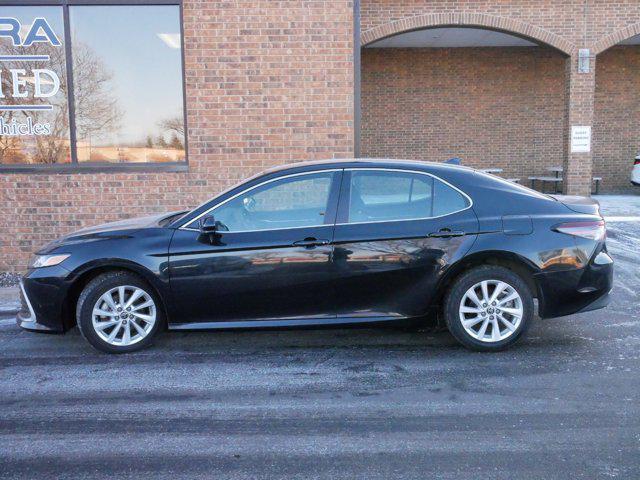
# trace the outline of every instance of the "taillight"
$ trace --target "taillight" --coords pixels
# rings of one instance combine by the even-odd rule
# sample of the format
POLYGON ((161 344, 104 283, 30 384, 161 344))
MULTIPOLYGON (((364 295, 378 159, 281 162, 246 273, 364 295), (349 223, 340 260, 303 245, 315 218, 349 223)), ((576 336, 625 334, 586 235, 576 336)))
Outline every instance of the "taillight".
POLYGON ((640 159, 638 158, 637 157, 634 161, 634 166, 636 165, 640 165, 640 159))
POLYGON ((552 230, 561 233, 586 238, 596 241, 599 241, 604 239, 606 235, 606 228, 604 219, 597 221, 573 222, 563 223, 555 226, 552 230))

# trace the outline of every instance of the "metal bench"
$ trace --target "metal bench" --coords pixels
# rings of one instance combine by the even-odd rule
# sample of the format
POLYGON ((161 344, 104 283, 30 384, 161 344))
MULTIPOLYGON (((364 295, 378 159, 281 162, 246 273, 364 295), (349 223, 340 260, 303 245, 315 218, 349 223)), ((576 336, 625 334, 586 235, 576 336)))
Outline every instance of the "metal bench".
POLYGON ((557 177, 553 176, 529 176, 528 178, 531 182, 531 188, 535 190, 536 181, 542 181, 542 192, 545 192, 545 187, 547 182, 554 184, 554 193, 559 193, 559 185, 563 182, 563 178, 558 176, 557 177))
MULTIPOLYGON (((556 173, 554 177, 550 176, 529 176, 528 178, 531 182, 531 188, 535 189, 535 181, 542 181, 542 191, 544 191, 546 182, 551 182, 555 184, 555 193, 560 193, 559 187, 563 180, 559 173, 564 172, 562 167, 547 167, 546 170, 556 173)), ((595 195, 599 194, 599 187, 603 177, 592 177, 592 181, 595 182, 595 195)), ((513 179, 507 179, 510 181, 513 179)))

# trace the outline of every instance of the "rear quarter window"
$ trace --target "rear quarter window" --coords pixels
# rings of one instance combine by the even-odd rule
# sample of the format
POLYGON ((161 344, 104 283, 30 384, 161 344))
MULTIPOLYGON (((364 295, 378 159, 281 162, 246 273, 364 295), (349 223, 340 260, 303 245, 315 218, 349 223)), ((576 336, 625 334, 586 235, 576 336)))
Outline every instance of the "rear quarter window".
POLYGON ((452 187, 436 178, 434 179, 433 192, 433 216, 442 216, 463 210, 470 206, 470 202, 467 197, 452 187))

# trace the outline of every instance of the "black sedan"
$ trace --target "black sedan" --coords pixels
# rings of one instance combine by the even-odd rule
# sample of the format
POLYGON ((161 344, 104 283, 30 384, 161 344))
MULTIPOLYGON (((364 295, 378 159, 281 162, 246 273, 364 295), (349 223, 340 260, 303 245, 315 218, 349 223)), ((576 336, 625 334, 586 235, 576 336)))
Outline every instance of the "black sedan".
POLYGON ((161 330, 185 330, 369 324, 435 317, 443 320, 456 339, 473 350, 500 350, 518 341, 533 320, 537 298, 537 314, 544 319, 605 307, 612 284, 613 264, 605 246, 606 229, 597 202, 585 197, 548 196, 473 169, 453 165, 405 161, 349 160, 298 164, 268 171, 227 191, 191 211, 121 221, 75 232, 39 250, 21 284, 23 307, 17 318, 19 326, 33 331, 63 332, 76 325, 92 346, 110 353, 130 352, 147 346, 161 330))

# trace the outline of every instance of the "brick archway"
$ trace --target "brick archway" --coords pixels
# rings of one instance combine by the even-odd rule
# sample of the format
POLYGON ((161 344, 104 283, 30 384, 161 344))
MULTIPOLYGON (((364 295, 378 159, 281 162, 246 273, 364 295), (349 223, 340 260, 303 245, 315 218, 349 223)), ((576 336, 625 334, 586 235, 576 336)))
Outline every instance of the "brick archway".
POLYGON ((640 79, 637 74, 640 70, 640 44, 625 45, 621 43, 640 34, 640 23, 635 23, 603 35, 594 43, 592 53, 595 57, 593 133, 593 175, 602 178, 601 186, 605 192, 632 192, 633 188, 629 182, 629 168, 633 158, 638 154, 638 143, 640 111, 640 79))
POLYGON ((636 23, 602 37, 599 41, 596 42, 593 53, 597 55, 623 41, 640 34, 640 23, 636 23))
POLYGON ((385 48, 361 49, 361 74, 356 94, 359 103, 356 142, 364 156, 436 159, 463 156, 467 165, 479 168, 500 167, 506 177, 523 180, 533 175, 541 175, 547 167, 565 165, 567 191, 578 192, 574 179, 575 164, 584 165, 584 155, 572 162, 567 162, 568 151, 565 147, 570 124, 585 125, 581 117, 570 117, 569 94, 580 90, 569 83, 578 47, 571 42, 546 30, 518 20, 484 14, 464 13, 436 13, 403 18, 365 30, 360 36, 361 45, 368 46, 379 40, 408 32, 445 27, 472 28, 502 32, 527 39, 551 48, 513 49, 452 49, 400 49, 388 55, 385 48), (442 83, 442 75, 427 73, 435 71, 445 72, 453 80, 442 83), (468 85, 478 85, 480 77, 489 79, 482 85, 469 90, 468 85), (443 130, 434 126, 447 124, 448 128, 443 130), (532 74, 537 67, 543 75, 532 74), (532 92, 523 99, 522 91, 532 92))
POLYGON ((542 43, 554 48, 568 56, 572 55, 576 48, 572 43, 555 34, 543 29, 518 20, 508 18, 476 13, 445 13, 443 14, 430 14, 408 17, 381 25, 362 32, 361 37, 361 45, 365 46, 378 40, 404 32, 429 28, 458 26, 483 28, 510 33, 542 43))

